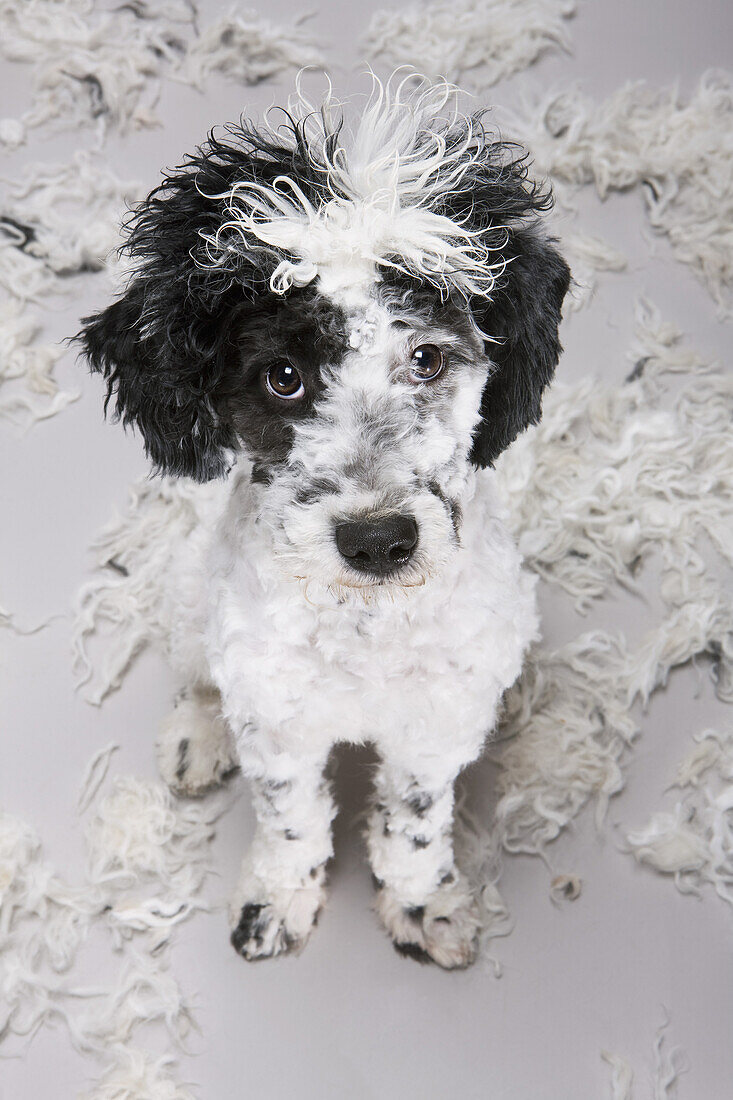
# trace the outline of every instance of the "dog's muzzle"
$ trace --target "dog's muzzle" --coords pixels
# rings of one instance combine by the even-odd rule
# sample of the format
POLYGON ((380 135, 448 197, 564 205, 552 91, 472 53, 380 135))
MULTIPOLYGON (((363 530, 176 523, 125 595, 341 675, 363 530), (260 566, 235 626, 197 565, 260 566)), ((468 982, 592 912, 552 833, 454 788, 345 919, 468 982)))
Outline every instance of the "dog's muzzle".
POLYGON ((374 519, 366 519, 341 523, 336 526, 334 533, 338 551, 350 567, 362 573, 385 577, 396 572, 408 563, 417 545, 418 539, 418 528, 415 518, 410 515, 392 515, 374 519))

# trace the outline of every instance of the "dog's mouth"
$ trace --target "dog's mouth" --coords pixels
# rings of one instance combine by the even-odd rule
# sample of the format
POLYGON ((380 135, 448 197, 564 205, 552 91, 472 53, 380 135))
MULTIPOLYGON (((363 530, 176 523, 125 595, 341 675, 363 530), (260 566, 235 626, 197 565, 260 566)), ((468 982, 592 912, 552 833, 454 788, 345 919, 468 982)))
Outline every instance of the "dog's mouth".
POLYGON ((413 571, 409 575, 401 576, 396 573, 367 580, 341 575, 329 581, 324 579, 319 580, 303 575, 293 574, 293 578, 300 583, 304 599, 313 606, 321 606, 323 592, 339 604, 350 603, 356 600, 365 604, 384 599, 393 601, 401 597, 408 598, 412 590, 423 588, 431 576, 427 570, 413 571))

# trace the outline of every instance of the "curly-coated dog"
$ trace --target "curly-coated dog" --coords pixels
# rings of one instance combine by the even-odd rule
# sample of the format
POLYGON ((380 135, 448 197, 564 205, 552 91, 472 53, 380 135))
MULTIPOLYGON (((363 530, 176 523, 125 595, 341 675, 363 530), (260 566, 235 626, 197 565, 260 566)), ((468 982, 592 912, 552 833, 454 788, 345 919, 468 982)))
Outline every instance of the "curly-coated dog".
POLYGON ((334 806, 324 769, 335 742, 372 742, 380 757, 367 835, 380 915, 399 952, 451 969, 474 959, 479 928, 476 904, 453 859, 453 780, 479 753, 537 628, 533 587, 503 522, 491 468, 496 458, 541 413, 541 397, 559 358, 558 326, 570 276, 566 264, 538 225, 550 196, 528 178, 526 155, 488 133, 479 117, 459 114, 447 84, 409 81, 374 86, 350 131, 330 96, 315 110, 300 97, 274 126, 230 125, 171 173, 131 215, 127 245, 133 263, 126 291, 114 304, 86 321, 79 337, 93 369, 104 374, 117 416, 139 428, 156 469, 205 481, 222 478, 209 519, 180 547, 170 573, 170 655, 182 692, 160 735, 159 758, 164 777, 182 793, 198 793, 238 765, 251 782, 258 824, 231 907, 232 943, 247 960, 302 948, 324 902, 334 806))

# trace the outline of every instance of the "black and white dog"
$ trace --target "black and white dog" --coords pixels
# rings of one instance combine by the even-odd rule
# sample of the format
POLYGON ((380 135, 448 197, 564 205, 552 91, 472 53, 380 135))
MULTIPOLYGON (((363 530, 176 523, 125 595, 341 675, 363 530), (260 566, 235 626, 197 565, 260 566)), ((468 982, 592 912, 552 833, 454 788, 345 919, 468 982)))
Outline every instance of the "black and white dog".
POLYGON ((158 756, 165 780, 184 794, 201 791, 238 764, 251 781, 258 825, 231 907, 232 944, 248 960, 302 948, 323 905, 334 807, 324 769, 335 742, 373 742, 381 759, 368 829, 368 852, 378 889, 378 912, 400 952, 450 968, 468 965, 476 954, 477 909, 454 863, 452 840, 453 783, 460 770, 477 756, 537 629, 533 585, 503 524, 490 469, 495 459, 541 412, 541 396, 558 363, 560 308, 570 280, 567 266, 537 226, 550 197, 527 178, 526 156, 487 134, 479 118, 458 114, 449 85, 423 82, 414 90, 376 83, 350 133, 330 97, 315 111, 300 97, 277 129, 241 124, 210 140, 162 183, 132 215, 127 246, 135 264, 124 296, 85 323, 80 338, 92 368, 105 376, 117 416, 138 426, 156 469, 217 484, 202 489, 211 515, 179 549, 170 574, 170 655, 183 692, 161 733, 158 756))

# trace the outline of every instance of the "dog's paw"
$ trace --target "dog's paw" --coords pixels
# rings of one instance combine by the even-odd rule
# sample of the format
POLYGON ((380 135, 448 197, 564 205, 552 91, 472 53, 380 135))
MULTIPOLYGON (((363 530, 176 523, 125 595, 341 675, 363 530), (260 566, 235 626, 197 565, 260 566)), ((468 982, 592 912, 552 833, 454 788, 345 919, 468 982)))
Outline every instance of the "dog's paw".
POLYGON ((465 884, 455 877, 452 882, 442 885, 420 905, 404 905, 387 885, 378 884, 376 909, 398 953, 421 962, 433 962, 445 969, 462 969, 474 962, 478 948, 478 939, 481 926, 477 906, 465 884))
POLYGON ((159 770, 164 781, 177 794, 189 796, 200 795, 220 783, 237 766, 232 739, 226 724, 218 712, 218 696, 204 697, 195 695, 190 698, 183 698, 162 724, 156 747, 159 770))
POLYGON ((232 929, 231 942, 237 952, 249 961, 290 953, 297 954, 303 949, 316 923, 326 897, 324 868, 317 868, 308 881, 297 887, 265 890, 262 886, 252 881, 239 889, 230 909, 232 929))

